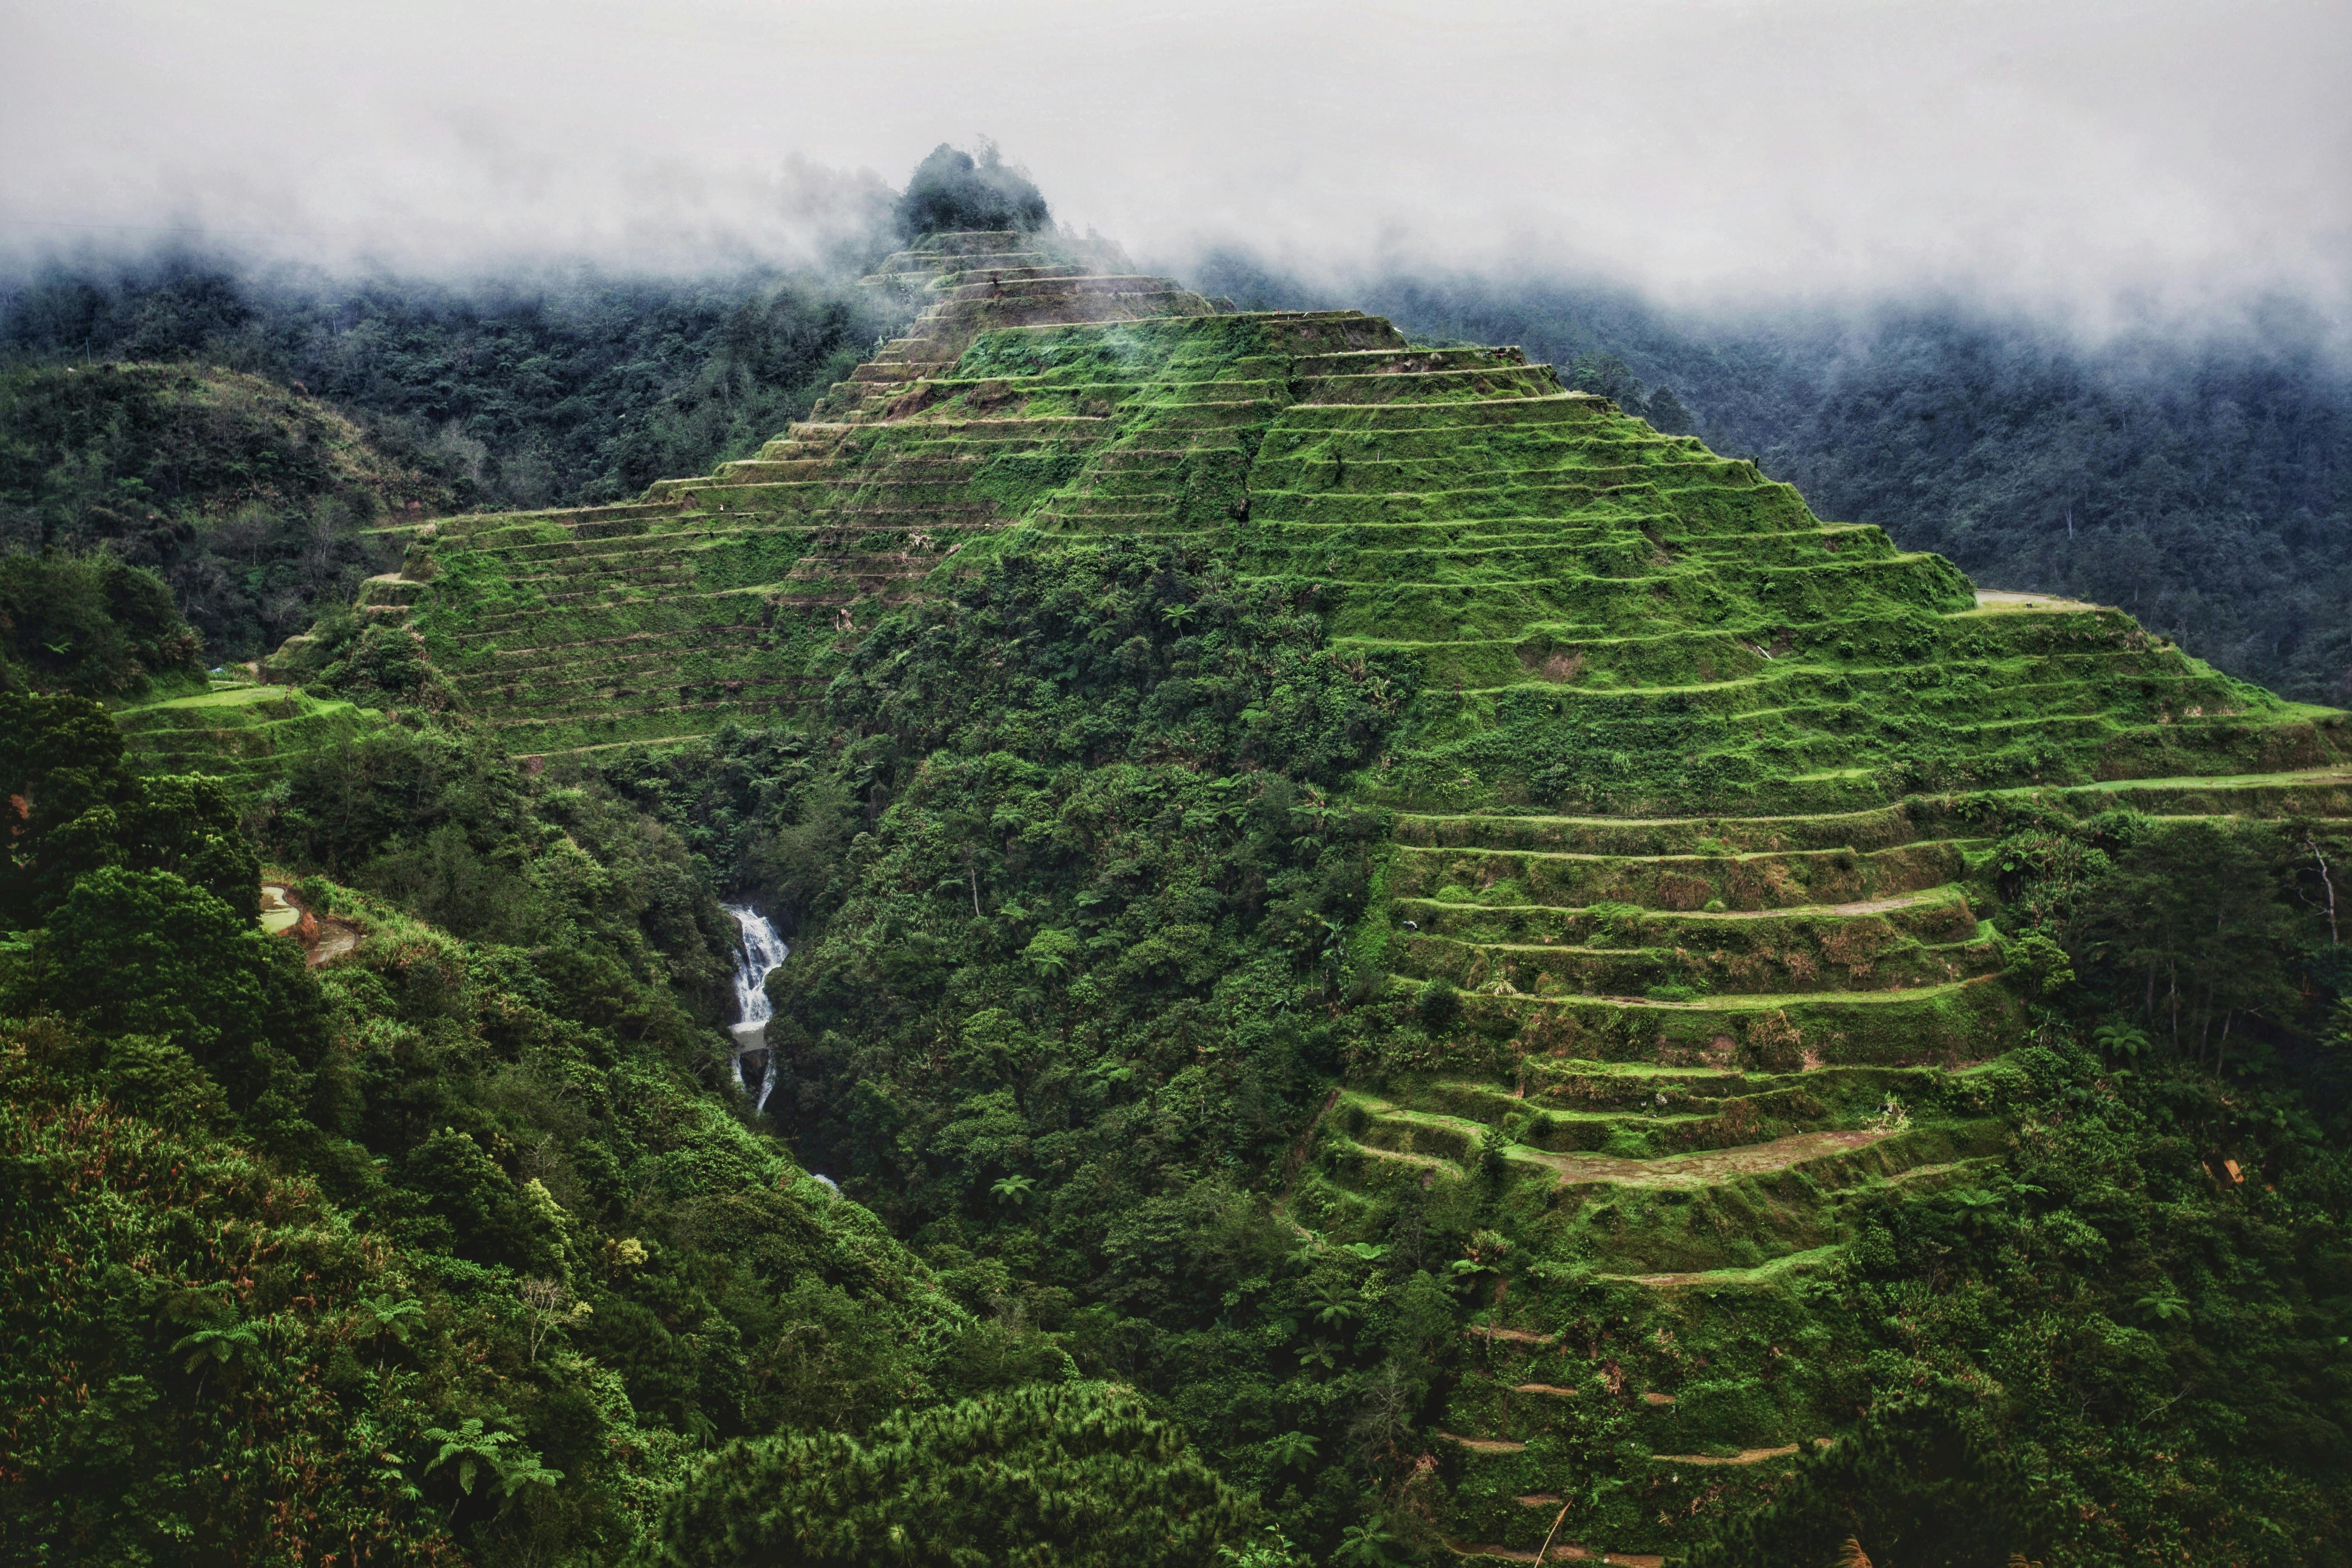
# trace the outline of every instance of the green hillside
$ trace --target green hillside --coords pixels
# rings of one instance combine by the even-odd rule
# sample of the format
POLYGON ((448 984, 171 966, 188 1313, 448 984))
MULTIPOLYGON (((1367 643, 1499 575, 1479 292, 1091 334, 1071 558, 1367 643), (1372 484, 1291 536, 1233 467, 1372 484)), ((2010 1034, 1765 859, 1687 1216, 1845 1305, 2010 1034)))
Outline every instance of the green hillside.
MULTIPOLYGON (((271 846, 467 929, 466 1028, 494 1050, 535 969, 581 1026, 700 975, 699 1012, 662 1025, 671 1056, 760 1133, 835 1179, 896 1238, 874 1266, 958 1294, 907 1361, 905 1411, 841 1418, 628 1373, 678 1432, 747 1439, 629 1498, 646 1562, 946 1560, 958 1541, 1101 1514, 1104 1487, 1148 1500, 1158 1550, 1291 1562, 1827 1562, 1849 1535, 1889 1563, 2341 1561, 2352 1521, 2345 1114, 2351 1045, 2335 880, 2352 856, 2352 721, 2225 678, 2111 608, 1974 587, 1948 562, 1814 515, 1793 488, 1576 391, 1513 349, 1429 348, 1359 311, 1244 312, 1023 230, 928 236, 867 280, 915 321, 760 454, 613 506, 380 524, 403 561, 265 667, 280 685, 160 702, 121 715, 135 749, 175 768, 258 768, 299 751, 271 846), (777 1014, 748 1056, 717 1044, 709 895, 723 889, 769 910, 793 947, 765 984, 777 1014), (630 981, 565 957, 579 931, 630 981), (820 1552, 814 1517, 861 1534, 820 1552), (1015 1391, 980 1414, 943 1399, 1015 1391)), ((487 1561, 614 1561, 586 1523, 474 1512, 463 1542, 487 1561)), ((513 1148, 581 1149, 596 1134, 484 1062, 467 1081, 513 1148)), ((610 1231, 659 1194, 733 1191, 646 1161, 604 1188, 571 1153, 610 1231)), ((734 1293, 787 1346, 810 1342, 761 1281, 734 1293)), ((368 1068, 385 1096, 421 1071, 398 1049, 368 1068)), ((663 1211, 709 1257, 736 1233, 663 1211)), ((1073 1524, 1050 1561, 1109 1562, 1073 1524)))

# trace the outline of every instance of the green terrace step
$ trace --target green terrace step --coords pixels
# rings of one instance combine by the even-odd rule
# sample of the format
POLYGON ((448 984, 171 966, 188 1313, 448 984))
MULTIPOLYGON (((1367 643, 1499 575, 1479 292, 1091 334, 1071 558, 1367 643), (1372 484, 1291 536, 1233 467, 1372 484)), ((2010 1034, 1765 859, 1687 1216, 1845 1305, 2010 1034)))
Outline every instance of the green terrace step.
POLYGON ((642 684, 646 676, 673 673, 684 679, 704 679, 772 673, 774 647, 751 638, 698 645, 684 638, 654 638, 623 645, 585 646, 572 655, 558 651, 518 660, 479 661, 450 670, 450 678, 460 692, 478 699, 497 691, 504 701, 520 700, 520 693, 539 689, 597 682, 642 684))
MULTIPOLYGON (((1887 937, 1937 944, 1974 940, 1980 925, 1964 888, 1953 885, 1881 899, 1748 910, 1671 912, 1612 903, 1579 907, 1451 900, 1400 895, 1392 900, 1397 918, 1414 935, 1462 942, 1612 952, 1687 948, 1739 952, 1786 951, 1792 946, 1840 941, 1859 928, 1887 937)), ((1837 957, 1838 948, 1820 955, 1831 963, 1853 962, 1837 957)))
POLYGON ((2286 716, 2274 699, 2235 693, 2236 683, 2143 642, 2134 647, 2105 639, 2067 637, 2056 647, 2020 647, 2013 639, 1976 636, 1914 605, 1871 620, 1785 616, 1727 605, 1707 626, 1601 634, 1542 618, 1501 636, 1453 625, 1416 628, 1413 636, 1346 633, 1333 640, 1367 648, 1409 651, 1426 661, 1430 686, 1483 688, 1504 686, 1535 671, 1596 689, 1616 683, 1637 688, 1707 682, 1780 668, 1843 668, 1850 679, 1864 679, 1900 653, 1919 688, 1947 683, 1966 691, 1965 681, 1990 662, 2019 668, 2036 659, 2073 671, 2107 660, 2119 674, 2145 677, 2169 668, 2180 679, 2221 682, 2247 712, 2262 719, 2286 716))
POLYGON ((1257 551, 1336 555, 1408 575, 1423 560, 1444 561, 1454 555, 1522 550, 1535 559, 1574 562, 1563 551, 1603 551, 1660 568, 1681 566, 1685 573, 1708 571, 1723 563, 1802 568, 1853 559, 1885 559, 1900 553, 1884 537, 1794 525, 1721 537, 1685 534, 1673 516, 1631 504, 1651 499, 1645 491, 1600 492, 1591 503, 1486 518, 1463 518, 1441 523, 1303 519, 1271 515, 1255 518, 1250 544, 1257 551))
POLYGON ((1291 376, 1307 378, 1379 374, 1409 374, 1439 372, 1480 372, 1525 366, 1524 355, 1515 349, 1473 348, 1444 349, 1382 348, 1297 355, 1287 362, 1291 376))
POLYGON ((1442 409, 1462 424, 1489 427, 1579 420, 1591 416, 1591 400, 1574 393, 1528 390, 1519 395, 1476 399, 1466 397, 1438 404, 1396 400, 1367 403, 1344 400, 1295 402, 1286 412, 1283 423, 1293 429, 1391 431, 1423 426, 1433 409, 1442 409))
MULTIPOLYGON (((1705 1290, 1726 1289, 1742 1290, 1770 1289, 1792 1279, 1816 1271, 1834 1262, 1843 1253, 1843 1247, 1832 1246, 1789 1253, 1755 1267, 1636 1275, 1604 1275, 1600 1278, 1663 1289, 1688 1289, 1705 1290)), ((1922 1166, 1915 1170, 1941 1170, 1945 1166, 1922 1166)))
MULTIPOLYGON (((1681 1000, 1496 992, 1495 983, 1460 996, 1461 1019, 1441 1044, 1442 1058, 1465 1068, 1492 1073, 1529 1055, 1722 1067, 1746 1062, 1904 1066, 1927 1064, 1955 1066, 1990 1058, 2022 1041, 2025 1026, 2023 1007, 2014 992, 1995 975, 1899 989, 1799 993, 1702 994, 1681 1000)), ((1417 987, 1400 979, 1391 994, 1402 1015, 1417 987)))
POLYGON ((359 739, 386 722, 383 713, 342 701, 318 698, 291 686, 243 686, 120 709, 113 715, 124 736, 128 762, 144 773, 200 772, 235 777, 261 778, 279 773, 306 753, 359 739))
MULTIPOLYGON (((1685 749, 1705 750, 1725 743, 1741 751, 1769 742, 1801 749, 1831 737, 1849 765, 1860 765, 1927 739, 1977 742, 1991 752, 2027 734, 2042 741, 2101 742, 2200 722, 2178 718, 2210 692, 2201 682, 2073 682, 1988 689, 1979 695, 1863 689, 1843 696, 1802 677, 1780 678, 1759 671, 1746 678, 1676 688, 1585 688, 1559 681, 1524 680, 1493 688, 1423 692, 1415 700, 1414 712, 1433 737, 1507 724, 1543 725, 1552 721, 1624 727, 1671 726, 1681 733, 1685 749)), ((2210 731, 2224 737, 2247 735, 2265 727, 2221 722, 2210 731)))
POLYGON ((1468 769, 1493 787, 1528 788, 1524 757, 1549 752, 1565 760, 1548 768, 1544 786, 1561 805, 1656 816, 1675 804, 1714 803, 1719 809, 1762 814, 1857 808, 1916 793, 2072 786, 2120 777, 2298 772, 2332 764, 2344 755, 2345 732, 2331 727, 2260 721, 2137 722, 2137 715, 2081 716, 1969 725, 1888 718, 1853 733, 1803 729, 1787 710, 1728 717, 1665 713, 1612 725, 1608 751, 1587 750, 1589 731, 1564 704, 1547 713, 1483 713, 1468 705, 1452 717, 1426 722, 1426 751, 1368 782, 1367 797, 1410 808, 1426 807, 1468 769), (1621 785, 1610 759, 1628 750, 1684 760, 1680 789, 1663 777, 1621 785))
POLYGON ((1309 374, 1296 388, 1297 403, 1305 407, 1338 405, 1384 406, 1411 403, 1452 405, 1470 401, 1547 397, 1562 395, 1557 379, 1549 366, 1516 366, 1492 364, 1464 368, 1408 372, 1386 371, 1365 374, 1309 374))
MULTIPOLYGON (((1517 1142, 1502 1144, 1499 1156, 1519 1179, 1531 1177, 1588 1199, 1609 1188, 1685 1194, 1802 1174, 1813 1190, 1806 1198, 1818 1206, 1818 1194, 1895 1177, 1906 1171, 2000 1146, 2008 1137, 2005 1125, 1990 1120, 1956 1127, 1909 1128, 1873 1127, 1790 1133, 1762 1142, 1639 1158, 1589 1152, 1557 1152, 1517 1142)), ((1340 1180, 1369 1186, 1421 1185, 1427 1172, 1441 1181, 1462 1181, 1475 1145, 1457 1142, 1443 1119, 1391 1113, 1368 1118, 1355 1138, 1337 1131, 1326 1135, 1327 1160, 1340 1180), (1391 1138, 1404 1147, 1365 1142, 1365 1138, 1391 1138)))
POLYGON ((532 747, 511 750, 508 755, 528 762, 552 756, 581 755, 632 748, 652 751, 685 745, 724 728, 727 723, 741 723, 741 720, 730 720, 719 722, 700 721, 692 726, 665 732, 656 728, 618 727, 607 732, 620 737, 595 741, 577 734, 548 731, 532 731, 530 738, 539 742, 532 747))
MULTIPOLYGON (((1686 444, 1609 442, 1555 436, 1542 446, 1522 446, 1516 462, 1496 460, 1490 453, 1468 462, 1458 448, 1445 456, 1419 458, 1366 454, 1360 443, 1339 442, 1309 447, 1288 443, 1276 454, 1261 453, 1267 488, 1294 493, 1339 496, 1402 497, 1479 493, 1553 486, 1578 486, 1596 491, 1643 484, 1665 496, 1704 484, 1727 486, 1738 499, 1787 498, 1790 488, 1758 479, 1743 462, 1716 458, 1686 444)), ((1316 405, 1295 405, 1278 422, 1274 437, 1316 405)))
POLYGON ((1391 967, 1406 977, 1436 978, 1473 989, 1501 983, 1519 994, 1642 997, 1662 984, 1727 994, 1790 994, 1894 990, 1953 982, 1998 973, 2002 961, 1989 929, 1954 942, 1928 943, 1903 935, 1881 920, 1865 917, 1806 922, 1810 930, 1782 929, 1780 943, 1704 940, 1700 932, 1683 932, 1692 944, 1654 948, 1580 947, 1551 943, 1479 942, 1424 932, 1391 946, 1391 967))
POLYGON ((662 596, 622 604, 555 610, 540 602, 467 616, 442 605, 430 605, 417 622, 436 659, 476 643, 487 648, 500 643, 541 646, 552 642, 589 642, 617 639, 642 633, 674 632, 706 626, 739 626, 773 618, 771 600, 780 604, 791 599, 790 584, 773 582, 740 588, 662 596))
POLYGON ((1844 847, 1775 850, 1739 854, 1675 854, 1646 856, 1563 850, 1458 847, 1401 844, 1390 891, 1399 899, 1428 897, 1454 903, 1533 903, 1574 910, 1606 902, 1673 911, 1699 911, 1718 900, 1729 910, 1756 910, 1843 904, 1926 891, 1957 881, 1965 874, 1964 839, 1914 840, 1865 850, 1844 847))
POLYGON ((824 686, 826 677, 776 673, 777 661, 755 652, 727 657, 664 657, 591 663, 572 667, 551 665, 528 669, 482 671, 457 678, 458 689, 476 704, 543 711, 549 703, 576 700, 585 693, 607 698, 665 690, 682 696, 757 695, 763 689, 782 686, 798 689, 824 686))
POLYGON ((788 712, 817 698, 790 676, 765 681, 740 681, 674 690, 584 694, 575 700, 542 700, 528 710, 506 712, 483 721, 493 731, 550 727, 580 727, 583 731, 604 732, 604 728, 652 718, 692 723, 691 714, 788 712))
MULTIPOLYGON (((1552 525, 1538 532, 1462 532, 1444 543, 1366 544, 1313 528, 1276 521, 1256 523, 1242 559, 1254 574, 1282 573, 1359 581, 1440 581, 1495 574, 1514 579, 1538 574, 1568 577, 1726 576, 1716 562, 1666 555, 1654 538, 1604 522, 1552 525)), ((1893 547, 1836 549, 1826 547, 1818 531, 1760 536, 1735 547, 1742 552, 1732 573, 1802 571, 1899 558, 1893 547)))
POLYGON ((2352 816, 2352 767, 2336 763, 2306 770, 2231 775, 2117 779, 2061 788, 2030 786, 1996 793, 2000 798, 2053 805, 2084 816, 2125 806, 2159 816, 2304 816, 2327 819, 2352 816))
POLYGON ((1947 588, 1951 568, 1934 558, 1900 556, 1802 569, 1759 569, 1717 584, 1691 573, 1660 573, 1636 577, 1540 578, 1482 582, 1444 581, 1424 582, 1333 579, 1343 592, 1332 626, 1340 637, 1368 637, 1414 625, 1452 626, 1462 637, 1491 637, 1553 620, 1576 622, 1588 636, 1637 633, 1654 627, 1662 616, 1691 613, 1690 599, 1736 590, 1769 598, 1771 607, 1797 619, 1815 620, 1832 605, 1882 615, 1933 605, 1947 588))
POLYGON ((1653 1062, 1604 1062, 1573 1058, 1537 1057, 1523 1061, 1514 1080, 1433 1077, 1399 1079, 1385 1092, 1399 1100, 1500 1126, 1540 1110, 1628 1110, 1648 1115, 1685 1112, 1713 1115, 1757 1095, 1796 1095, 1815 1107, 1813 1116, 1863 1118, 1875 1115, 1890 1097, 1923 1106, 1942 1105, 1971 1116, 1980 1113, 1990 1068, 1843 1065, 1776 1072, 1722 1067, 1670 1066, 1653 1062))
POLYGON ((471 547, 470 553, 509 560, 520 571, 542 563, 618 561, 632 556, 690 549, 736 539, 760 537, 798 527, 748 514, 721 522, 715 519, 699 519, 714 526, 605 534, 593 537, 538 540, 471 547))
POLYGON ((1399 842, 1420 847, 1567 851, 1606 855, 1665 856, 1815 849, 1877 849, 1936 835, 1950 813, 1939 802, 1906 801, 1854 812, 1770 816, 1695 816, 1646 818, 1490 813, 1401 813, 1395 817, 1394 834, 1399 842))
POLYGON ((371 576, 362 584, 357 603, 367 607, 405 607, 416 602, 427 591, 425 584, 403 579, 396 574, 371 576))
POLYGON ((747 621, 689 622, 662 628, 646 628, 609 637, 535 641, 511 640, 503 646, 484 643, 465 650, 460 658, 448 662, 453 673, 537 666, 612 657, 680 657, 688 653, 730 648, 773 647, 772 631, 756 615, 747 621))
POLYGON ((1927 716, 1941 721, 2004 720, 2050 715, 2071 702, 2080 710, 2127 715, 2137 723, 2190 715, 2213 701, 2218 683, 2198 675, 2137 675, 2119 670, 2111 681, 2084 673, 2048 681, 2011 680, 2004 670, 1974 686, 1920 687, 1898 673, 1850 675, 1829 667, 1792 663, 1750 666, 1746 674, 1678 684, 1638 685, 1584 676, 1583 668, 1524 670, 1522 679, 1491 686, 1422 692, 1416 701, 1433 718, 1469 699, 1486 699, 1481 714, 1507 712, 1507 703, 1535 704, 1539 711, 1599 713, 1649 709, 1731 716, 1745 714, 1824 715, 1818 727, 1849 731, 1862 728, 1850 714, 1858 708, 1875 712, 1877 728, 1927 716))
MULTIPOLYGON (((1863 1110, 1838 1119, 1811 1087, 1797 1084, 1651 1111, 1615 1110, 1559 1110, 1523 1100, 1498 1114, 1491 1104, 1472 1100, 1462 1108, 1484 1114, 1465 1116, 1362 1100, 1349 1119, 1349 1134, 1368 1148, 1436 1155, 1461 1166, 1475 1161, 1486 1146, 1547 1154, 1604 1154, 1632 1169, 1670 1155, 1780 1145, 1784 1141, 1815 1131, 1871 1130, 1863 1110)), ((1441 1106, 1467 1097, 1432 1096, 1441 1106)))

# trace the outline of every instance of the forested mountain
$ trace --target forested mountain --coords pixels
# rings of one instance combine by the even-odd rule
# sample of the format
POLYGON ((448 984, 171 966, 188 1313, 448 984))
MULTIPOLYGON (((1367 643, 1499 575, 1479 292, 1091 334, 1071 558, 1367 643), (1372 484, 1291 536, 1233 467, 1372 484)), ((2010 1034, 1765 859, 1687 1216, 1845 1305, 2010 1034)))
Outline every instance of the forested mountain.
MULTIPOLYGON (((2087 344, 2059 328, 1951 304, 1760 317, 1670 311, 1609 287, 1456 277, 1391 277, 1317 287, 1227 253, 1203 261, 1194 282, 1252 307, 1362 304, 1434 341, 1514 342, 1671 431, 1695 432, 1797 484, 1824 516, 1885 526, 1906 546, 1941 552, 1985 584, 2114 603, 2231 672, 2306 700, 2352 701, 2352 374, 2287 307, 2202 341, 2170 330, 2087 344)), ((879 301, 831 273, 681 280, 571 276, 468 285, 283 277, 218 259, 179 257, 140 265, 53 268, 7 283, 0 299, 0 352, 22 366, 163 360, 228 366, 298 387, 353 418, 373 445, 467 507, 595 503, 749 451, 805 409, 889 324, 879 301)), ((0 494, 21 520, 39 497, 115 480, 110 463, 83 437, 71 477, 48 437, 3 413, 18 472, 0 494)), ((258 610, 216 611, 174 579, 215 654, 247 657, 291 629, 258 610)), ((286 541, 315 535, 310 510, 279 505, 271 526, 286 541)))
POLYGON ((423 458, 467 505, 531 505, 614 499, 768 437, 868 348, 878 324, 855 292, 814 278, 752 275, 696 282, 601 278, 593 273, 465 286, 387 279, 352 281, 253 273, 220 261, 171 257, 141 267, 49 271, 12 287, 5 312, 5 351, 23 363, 197 362, 267 375, 347 410, 382 442, 423 458))
MULTIPOLYGON (((2352 1563, 2352 984, 2339 891, 2352 856, 2352 717, 2262 691, 2111 607, 1979 591, 1950 563, 1696 437, 1833 384, 1830 342, 1724 338, 1706 354, 1622 300, 1601 306, 1564 373, 1491 347, 1468 294, 1402 289, 1396 311, 1238 310, 1063 232, 1016 171, 944 148, 919 169, 863 283, 763 279, 640 296, 594 282, 510 311, 458 294, 312 296, 199 270, 39 283, 10 307, 26 397, 10 502, 47 548, 0 559, 0 1556, 46 1563, 1368 1568, 1587 1560, 1703 1565, 2352 1563), (205 677, 166 579, 117 555, 123 530, 332 505, 383 568, 247 679, 205 677), (352 420, 227 374, 140 367, 244 344, 352 420), (561 504, 517 509, 530 453, 580 454, 561 504), (246 396, 215 441, 184 409, 246 396), (740 940, 763 922, 791 948, 771 970, 740 940), (110 380, 68 358, 136 342, 110 380)), ((2074 361, 1996 354, 1953 409, 2074 361)), ((1893 432, 1863 393, 1837 428, 1893 432)))
POLYGON ((871 342, 878 319, 868 303, 821 281, 749 277, 699 286, 574 278, 537 288, 468 289, 393 282, 351 286, 262 280, 210 265, 172 261, 108 278, 55 275, 16 291, 5 313, 7 345, 19 368, 0 374, 0 549, 112 542, 126 560, 162 572, 215 660, 266 654, 383 565, 371 554, 363 531, 406 510, 611 500, 750 447, 799 412, 871 342))

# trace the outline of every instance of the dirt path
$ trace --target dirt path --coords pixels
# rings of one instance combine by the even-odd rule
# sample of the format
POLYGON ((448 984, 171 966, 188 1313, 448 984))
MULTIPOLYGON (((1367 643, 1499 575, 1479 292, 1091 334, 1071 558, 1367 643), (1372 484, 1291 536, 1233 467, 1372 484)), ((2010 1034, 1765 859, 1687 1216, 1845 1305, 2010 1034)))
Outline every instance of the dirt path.
POLYGON ((1545 1164, 1559 1172, 1562 1185, 1598 1183, 1656 1188, 1692 1189, 1781 1170, 1816 1158, 1864 1148, 1894 1135, 1891 1131, 1863 1129, 1797 1134, 1763 1143, 1653 1159, 1632 1159, 1591 1153, 1558 1153, 1515 1145, 1510 1158, 1545 1164))
POLYGON ((2000 612, 2025 610, 2068 611, 2090 611, 2103 607, 2087 602, 2039 593, 1986 590, 1978 590, 1974 595, 1979 610, 2000 612))
POLYGON ((1852 916, 1875 914, 1937 901, 1949 896, 1939 889, 1885 898, 1824 906, 1798 906, 1773 910, 1707 912, 1695 911, 1680 918, 1748 920, 1787 916, 1852 916))
MULTIPOLYGON (((1604 1552, 1569 1542, 1553 1545, 1549 1559, 1554 1562, 1587 1562, 1620 1565, 1623 1568, 1663 1568, 1664 1560, 1661 1555, 1604 1552)), ((1461 1543, 1446 1542, 1448 1550, 1462 1557, 1480 1557, 1532 1563, 1538 1561, 1537 1551, 1479 1543, 1461 1543)))
MULTIPOLYGON (((1790 1254, 1751 1268, 1722 1269, 1694 1272, 1676 1272, 1639 1275, 1602 1275, 1598 1278, 1659 1288, 1702 1286, 1727 1288, 1766 1285, 1785 1275, 1832 1259, 1843 1248, 1833 1246, 1790 1254)), ((1948 1167, 1924 1167, 1920 1169, 1940 1169, 1948 1167)))
POLYGON ((1751 1465, 1769 1459, 1794 1456, 1799 1450, 1800 1445, 1791 1443, 1778 1447, 1744 1449, 1735 1457, 1717 1457, 1696 1455, 1652 1455, 1653 1462, 1701 1466, 1751 1465))

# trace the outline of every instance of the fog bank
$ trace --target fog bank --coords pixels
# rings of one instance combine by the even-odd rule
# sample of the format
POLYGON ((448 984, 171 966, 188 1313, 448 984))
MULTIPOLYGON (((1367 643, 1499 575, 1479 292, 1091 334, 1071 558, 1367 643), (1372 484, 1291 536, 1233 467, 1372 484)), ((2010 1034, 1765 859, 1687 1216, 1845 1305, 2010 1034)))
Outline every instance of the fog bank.
POLYGON ((2352 11, 2333 4, 1886 4, 1858 0, 1676 4, 1088 4, 823 5, 404 2, 332 6, 236 0, 203 6, 102 0, 60 7, 8 0, 0 71, 0 247, 16 258, 85 244, 137 247, 178 235, 280 258, 458 275, 562 259, 675 272, 809 259, 870 226, 909 167, 937 142, 992 135, 1037 178, 1063 221, 1097 227, 1167 267, 1239 243, 1297 273, 1438 268, 1613 277, 1676 305, 1778 306, 1932 290, 2084 319, 2116 308, 2192 314, 2268 291, 2352 316, 2352 11))

